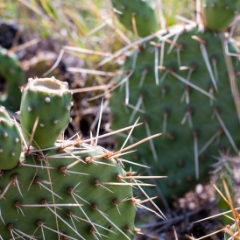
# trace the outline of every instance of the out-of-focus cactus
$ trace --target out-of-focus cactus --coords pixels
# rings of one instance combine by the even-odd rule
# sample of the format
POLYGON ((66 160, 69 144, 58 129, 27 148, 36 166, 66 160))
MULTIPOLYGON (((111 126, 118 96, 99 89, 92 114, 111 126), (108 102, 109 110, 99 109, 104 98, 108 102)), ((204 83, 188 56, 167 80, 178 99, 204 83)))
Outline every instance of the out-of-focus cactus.
POLYGON ((8 109, 14 111, 18 111, 20 106, 21 96, 20 86, 22 86, 25 82, 25 75, 19 64, 18 60, 14 53, 11 52, 5 49, 0 47, 0 74, 2 78, 3 82, 2 91, 3 91, 0 96, 0 104, 4 106, 8 109))
POLYGON ((229 25, 233 20, 238 13, 239 15, 240 5, 240 1, 238 0, 226 1, 228 0, 203 0, 203 10, 205 22, 206 26, 210 29, 214 31, 219 31, 224 29, 228 27, 229 25))
POLYGON ((134 25, 135 25, 137 32, 140 37, 144 37, 153 33, 157 31, 159 27, 159 26, 154 9, 151 6, 148 0, 147 1, 137 0, 130 0, 132 1, 124 0, 112 0, 112 4, 113 6, 116 10, 119 21, 128 29, 132 31, 134 30, 134 25))

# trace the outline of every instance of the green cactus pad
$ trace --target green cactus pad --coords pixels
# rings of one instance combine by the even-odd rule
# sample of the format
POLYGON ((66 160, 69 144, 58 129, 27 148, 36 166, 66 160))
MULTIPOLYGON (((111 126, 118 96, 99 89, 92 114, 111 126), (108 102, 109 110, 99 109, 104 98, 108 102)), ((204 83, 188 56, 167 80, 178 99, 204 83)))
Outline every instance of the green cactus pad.
POLYGON ((70 118, 71 98, 71 94, 68 88, 67 83, 59 81, 54 78, 41 78, 39 79, 29 79, 27 86, 23 90, 20 112, 21 125, 23 130, 23 133, 28 142, 33 146, 37 148, 45 148, 53 146, 55 142, 63 130, 66 128, 70 118))
POLYGON ((20 68, 19 63, 15 54, 5 49, 0 47, 0 74, 4 80, 6 86, 3 86, 3 91, 0 96, 0 104, 4 106, 8 109, 14 111, 18 111, 20 106, 21 96, 20 86, 22 86, 25 82, 25 75, 22 69, 20 68))
POLYGON ((133 31, 133 25, 132 16, 134 16, 136 24, 137 31, 139 36, 144 37, 149 35, 157 31, 159 27, 156 16, 154 11, 150 5, 149 1, 135 0, 127 1, 129 0, 112 0, 113 7, 118 11, 121 13, 117 13, 120 22, 128 29, 132 31, 133 31))
POLYGON ((121 162, 117 160, 100 147, 89 145, 85 143, 78 145, 73 142, 67 141, 62 143, 60 147, 47 151, 31 150, 28 156, 23 156, 18 165, 15 169, 7 171, 1 171, 0 191, 0 239, 13 239, 18 238, 43 240, 44 239, 84 239, 88 240, 103 239, 119 240, 120 239, 134 239, 134 221, 136 210, 132 193, 132 187, 128 179, 121 179, 129 174, 123 170, 121 162), (72 145, 63 149, 62 145, 72 145))
MULTIPOLYGON (((168 199, 179 197, 188 191, 198 183, 208 180, 208 174, 214 161, 214 157, 219 155, 219 151, 237 153, 240 145, 240 127, 232 92, 232 84, 239 85, 239 76, 236 75, 236 82, 230 81, 228 73, 223 47, 225 41, 223 37, 210 31, 199 32, 197 27, 188 26, 184 28, 179 27, 179 30, 174 33, 170 32, 171 38, 164 36, 162 41, 155 39, 159 42, 146 42, 128 58, 123 67, 123 74, 116 79, 117 84, 122 83, 120 87, 113 91, 110 105, 113 116, 112 129, 118 129, 126 125, 127 118, 129 124, 134 123, 139 116, 144 124, 133 131, 131 141, 134 142, 161 131, 163 136, 139 147, 137 153, 132 156, 134 161, 146 163, 152 168, 148 171, 155 175, 164 175, 169 177, 157 183, 159 191, 168 199)), ((238 72, 239 64, 238 57, 228 57, 232 63, 233 71, 238 72)), ((237 51, 233 43, 228 43, 228 51, 233 54, 237 51)), ((119 149, 127 137, 118 136, 119 149)), ((150 196, 156 194, 148 192, 150 196)))
POLYGON ((1 106, 0 109, 0 162, 0 170, 6 170, 14 168, 17 164, 19 160, 21 153, 21 141, 19 133, 17 128, 15 124, 3 106, 1 106))
POLYGON ((208 28, 214 31, 219 31, 224 29, 228 27, 235 17, 239 12, 240 8, 240 1, 238 0, 234 0, 230 1, 226 0, 203 0, 203 4, 205 23, 207 27, 208 28))

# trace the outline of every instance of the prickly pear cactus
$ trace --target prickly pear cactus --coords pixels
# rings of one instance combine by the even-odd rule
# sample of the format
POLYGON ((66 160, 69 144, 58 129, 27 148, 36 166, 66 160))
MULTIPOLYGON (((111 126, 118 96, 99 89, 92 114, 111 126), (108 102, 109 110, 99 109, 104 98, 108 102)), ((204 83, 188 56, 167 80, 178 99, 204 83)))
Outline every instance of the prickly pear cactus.
POLYGON ((20 106, 21 96, 20 86, 22 86, 25 82, 25 75, 23 71, 20 67, 17 58, 14 54, 9 51, 5 49, 0 47, 0 74, 3 79, 3 86, 1 86, 3 92, 1 93, 0 98, 0 104, 13 111, 18 111, 20 106))
POLYGON ((127 180, 128 173, 123 170, 121 163, 101 148, 82 143, 74 147, 76 143, 68 141, 49 151, 41 151, 31 150, 28 156, 23 155, 16 168, 5 171, 1 171, 0 194, 0 239, 15 239, 19 237, 26 239, 106 239, 132 239, 134 234, 135 200, 132 195, 132 188, 131 183, 127 180), (63 144, 72 145, 64 149, 63 144))
POLYGON ((20 135, 15 123, 13 121, 6 110, 3 106, 0 106, 0 136, 1 134, 0 143, 0 169, 5 170, 11 169, 17 165, 20 158, 22 148, 21 146, 20 135))
POLYGON ((132 31, 134 30, 134 29, 133 25, 136 24, 136 29, 139 36, 144 37, 149 35, 157 31, 159 27, 155 12, 151 6, 149 0, 145 1, 139 0, 130 0, 132 1, 124 0, 112 0, 112 4, 115 9, 117 10, 116 13, 120 22, 128 29, 132 31))
POLYGON ((37 148, 45 148, 53 146, 53 145, 61 133, 67 126, 69 122, 71 105, 71 94, 68 88, 68 84, 66 82, 62 82, 54 78, 41 78, 37 79, 29 79, 27 86, 23 90, 20 112, 21 125, 23 130, 23 133, 25 137, 31 145, 37 148))
POLYGON ((229 1, 225 0, 204 0, 203 2, 203 6, 204 12, 203 10, 205 21, 205 23, 208 28, 214 31, 219 31, 224 29, 228 27, 229 25, 233 20, 238 13, 239 15, 240 5, 240 1, 238 0, 229 1))
MULTIPOLYGON (((145 42, 135 51, 128 58, 122 68, 123 74, 114 80, 121 86, 113 91, 110 104, 113 117, 112 128, 117 129, 125 125, 127 120, 130 125, 140 116, 143 123, 143 127, 137 127, 133 132, 131 139, 132 143, 157 132, 162 132, 163 136, 138 148, 137 154, 133 154, 133 160, 145 163, 151 167, 149 173, 168 176, 166 180, 162 180, 157 183, 159 191, 168 199, 179 197, 198 183, 208 179, 208 173, 214 160, 214 156, 218 156, 219 151, 225 152, 229 150, 234 154, 238 153, 238 147, 240 143, 240 133, 239 120, 233 95, 237 97, 237 88, 239 84, 239 76, 234 73, 239 71, 239 60, 233 55, 237 50, 232 42, 228 43, 222 34, 216 34, 208 30, 201 32, 193 24, 175 28, 166 35, 154 42, 145 42), (226 55, 226 51, 230 52, 233 56, 226 55), (229 70, 231 74, 229 78, 229 70)), ((125 141, 125 137, 118 136, 119 146, 125 141)))
MULTIPOLYGON (((134 176, 135 172, 130 171, 126 172, 123 168, 124 161, 120 156, 121 152, 112 153, 97 145, 92 137, 90 145, 78 137, 76 140, 60 140, 54 143, 47 149, 34 148, 26 144, 27 148, 11 167, 8 161, 0 159, 0 239, 38 239, 42 240, 49 239, 84 239, 88 240, 105 239, 117 240, 122 239, 133 239, 135 234, 140 231, 134 225, 135 216, 137 207, 142 207, 142 201, 134 197, 132 191, 133 186, 137 188, 144 184, 138 180, 139 176, 134 176)), ((55 113, 59 120, 63 119, 62 126, 65 126, 65 120, 69 118, 66 107, 70 104, 69 100, 71 95, 64 84, 55 79, 36 79, 29 82, 28 86, 24 89, 21 107, 21 118, 22 130, 28 126, 34 126, 36 136, 38 137, 36 117, 40 124, 52 125, 54 108, 49 108, 50 102, 56 109, 55 113)), ((42 140, 48 140, 53 133, 48 125, 48 131, 42 130, 42 140)), ((10 117, 1 109, 0 114, 1 123, 10 117)), ((0 146, 4 150, 8 147, 9 143, 3 139, 0 146)), ((21 133, 23 143, 29 143, 28 135, 21 133)), ((11 129, 4 128, 2 138, 5 138, 6 132, 10 135, 11 129)), ((16 149, 14 136, 11 132, 12 148, 16 149)), ((42 146, 34 134, 33 139, 42 146)), ((143 201, 151 202, 151 198, 143 201)))

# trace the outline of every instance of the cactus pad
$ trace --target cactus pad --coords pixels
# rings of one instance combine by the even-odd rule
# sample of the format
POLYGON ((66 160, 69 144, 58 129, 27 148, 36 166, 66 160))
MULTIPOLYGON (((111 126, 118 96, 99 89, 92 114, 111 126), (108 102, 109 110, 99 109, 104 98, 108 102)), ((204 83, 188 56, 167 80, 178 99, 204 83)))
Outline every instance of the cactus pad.
POLYGON ((5 84, 2 88, 3 93, 2 91, 0 98, 0 104, 13 111, 18 111, 20 106, 21 96, 20 86, 22 86, 25 82, 25 75, 23 71, 20 67, 17 58, 14 54, 9 51, 5 49, 0 47, 0 74, 3 79, 5 84))
POLYGON ((15 124, 3 106, 1 106, 0 109, 0 136, 1 134, 0 143, 0 169, 2 170, 6 170, 11 169, 16 166, 19 160, 21 153, 21 141, 19 133, 17 128, 15 124))
POLYGON ((240 8, 240 1, 238 0, 229 1, 225 0, 204 0, 203 2, 205 23, 208 28, 214 31, 219 31, 225 29, 223 28, 227 28, 234 18, 239 12, 240 8))
POLYGON ((159 26, 158 25, 157 19, 154 11, 150 5, 149 1, 135 0, 127 1, 129 0, 112 0, 113 7, 119 11, 118 17, 120 22, 128 29, 132 31, 133 31, 133 21, 135 21, 136 25, 137 32, 139 36, 144 37, 149 35, 157 31, 159 26))
POLYGON ((27 85, 23 91, 20 113, 21 124, 23 131, 25 137, 30 144, 37 148, 44 148, 51 147, 55 142, 61 133, 67 126, 69 122, 70 115, 71 101, 71 94, 68 88, 67 83, 59 81, 54 78, 41 78, 39 79, 30 79, 27 85))
POLYGON ((73 142, 66 141, 65 144, 72 146, 63 148, 62 147, 63 142, 60 146, 48 151, 41 151, 31 150, 29 156, 23 156, 16 168, 6 171, 1 171, 0 194, 0 239, 13 239, 19 237, 33 239, 85 239, 89 240, 100 239, 132 239, 134 234, 134 221, 136 209, 132 192, 132 187, 128 179, 124 179, 129 173, 125 172, 122 167, 121 163, 100 147, 91 146, 85 143, 77 145, 73 142))
MULTIPOLYGON (((157 132, 162 132, 163 136, 156 140, 151 141, 138 149, 137 155, 133 155, 134 161, 146 162, 151 168, 151 173, 157 175, 165 175, 169 177, 157 183, 160 190, 166 198, 170 199, 181 196, 198 183, 208 179, 208 173, 214 160, 214 156, 218 156, 219 151, 237 153, 240 142, 240 134, 239 121, 233 96, 240 80, 238 76, 230 81, 228 71, 229 65, 233 66, 233 72, 238 72, 239 61, 237 57, 229 57, 224 54, 223 46, 226 42, 221 34, 215 34, 210 31, 199 32, 197 27, 187 26, 179 29, 175 32, 169 32, 171 38, 166 36, 153 42, 146 42, 127 59, 123 67, 123 74, 115 81, 122 86, 113 91, 110 104, 113 116, 112 129, 118 129, 126 125, 126 118, 131 125, 139 115, 144 123, 143 127, 136 128, 133 132, 131 141, 136 141, 157 132), (227 58, 232 64, 226 63, 227 58)), ((236 52, 235 44, 229 43, 226 47, 230 53, 236 52)), ((118 136, 119 147, 126 139, 118 136)))

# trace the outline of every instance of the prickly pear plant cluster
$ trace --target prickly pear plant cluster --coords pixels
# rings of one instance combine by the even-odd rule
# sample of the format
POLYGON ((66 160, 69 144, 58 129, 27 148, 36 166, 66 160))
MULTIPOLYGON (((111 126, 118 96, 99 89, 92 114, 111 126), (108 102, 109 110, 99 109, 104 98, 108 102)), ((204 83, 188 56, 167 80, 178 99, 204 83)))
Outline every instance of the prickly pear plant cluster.
MULTIPOLYGON (((211 22, 207 16, 204 22, 210 23, 204 26, 193 22, 170 27, 166 33, 150 41, 145 41, 135 50, 127 58, 122 68, 122 74, 114 79, 118 88, 112 92, 112 96, 110 104, 113 117, 112 124, 113 129, 121 128, 126 122, 126 118, 131 125, 139 116, 144 125, 134 130, 131 138, 132 142, 137 141, 145 136, 160 132, 164 133, 161 138, 149 141, 149 144, 139 147, 137 154, 133 154, 134 161, 146 163, 152 167, 148 172, 169 176, 165 179, 157 183, 160 196, 164 195, 168 200, 181 196, 198 183, 208 179, 212 165, 215 161, 214 156, 218 156, 219 152, 229 152, 237 154, 240 141, 238 90, 239 84, 239 60, 237 47, 227 33, 212 31, 222 29, 230 20, 211 22)), ((205 0, 205 16, 209 8, 213 11, 220 8, 221 2, 214 5, 205 0)), ((116 140, 121 144, 125 139, 120 136, 116 140)), ((216 14, 221 20, 221 11, 217 10, 216 14)))
POLYGON ((133 197, 132 186, 141 188, 142 183, 134 176, 134 172, 123 170, 124 160, 120 158, 121 152, 111 153, 96 144, 96 139, 92 138, 90 144, 80 138, 69 140, 57 140, 58 135, 63 131, 69 118, 71 95, 67 85, 53 78, 45 79, 30 79, 27 85, 23 90, 23 96, 21 106, 21 124, 16 127, 16 123, 12 121, 4 108, 0 108, 0 132, 2 136, 0 140, 0 173, 1 177, 0 186, 0 239, 84 239, 88 240, 95 239, 132 239, 139 230, 134 227, 134 220, 137 207, 142 207, 142 201, 133 197))
POLYGON ((0 47, 0 74, 2 79, 3 85, 1 88, 0 104, 13 111, 18 111, 20 106, 21 96, 20 86, 22 86, 25 82, 25 75, 19 64, 18 60, 14 53, 11 52, 6 49, 0 47))

